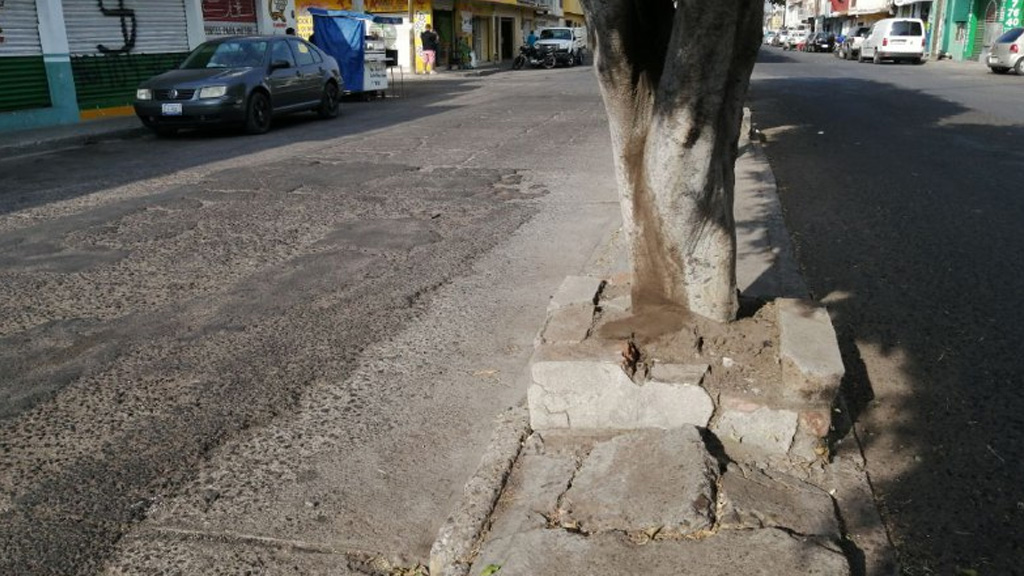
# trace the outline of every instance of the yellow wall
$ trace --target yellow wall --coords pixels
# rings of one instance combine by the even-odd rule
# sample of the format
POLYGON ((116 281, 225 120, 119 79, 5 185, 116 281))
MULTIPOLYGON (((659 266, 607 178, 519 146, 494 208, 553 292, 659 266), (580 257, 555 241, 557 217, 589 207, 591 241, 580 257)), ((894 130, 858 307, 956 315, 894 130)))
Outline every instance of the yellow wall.
POLYGON ((352 10, 352 0, 295 0, 296 30, 297 35, 303 38, 308 39, 313 32, 312 18, 305 9, 312 8, 317 8, 333 10, 352 10))

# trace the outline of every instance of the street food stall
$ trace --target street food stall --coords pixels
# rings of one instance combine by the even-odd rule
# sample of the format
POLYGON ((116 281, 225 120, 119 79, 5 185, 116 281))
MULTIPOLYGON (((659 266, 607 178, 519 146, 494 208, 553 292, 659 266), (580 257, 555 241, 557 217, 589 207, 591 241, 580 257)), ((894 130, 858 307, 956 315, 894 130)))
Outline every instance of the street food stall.
POLYGON ((313 33, 311 41, 338 61, 347 93, 361 93, 367 96, 383 95, 389 86, 387 70, 388 63, 385 42, 385 29, 402 23, 401 18, 379 16, 351 11, 310 8, 309 12, 313 18, 313 33))

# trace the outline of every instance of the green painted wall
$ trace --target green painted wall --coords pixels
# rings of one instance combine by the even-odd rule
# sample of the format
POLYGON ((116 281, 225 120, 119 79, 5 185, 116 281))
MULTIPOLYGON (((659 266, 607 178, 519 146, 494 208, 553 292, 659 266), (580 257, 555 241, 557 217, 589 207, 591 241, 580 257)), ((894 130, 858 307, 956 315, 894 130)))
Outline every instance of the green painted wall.
POLYGON ((164 54, 132 54, 73 57, 71 61, 78 104, 81 110, 122 106, 132 104, 137 86, 141 82, 153 76, 177 67, 188 54, 183 52, 164 54))
POLYGON ((36 56, 12 57, 0 57, 0 76, 3 80, 0 84, 0 112, 7 112, 26 109, 48 107, 51 103, 46 68, 43 55, 36 56))

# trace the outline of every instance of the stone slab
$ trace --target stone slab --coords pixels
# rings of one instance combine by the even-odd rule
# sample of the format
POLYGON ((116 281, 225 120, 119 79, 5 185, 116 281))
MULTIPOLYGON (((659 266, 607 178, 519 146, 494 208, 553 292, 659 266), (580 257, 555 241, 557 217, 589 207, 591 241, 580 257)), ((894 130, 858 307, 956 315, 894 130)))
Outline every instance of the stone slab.
POLYGON ((593 325, 595 308, 594 304, 586 304, 574 303, 557 308, 549 313, 538 346, 548 343, 555 344, 568 344, 579 343, 586 339, 593 325))
POLYGON ((838 551, 815 540, 795 537, 776 529, 740 531, 723 531, 700 540, 687 539, 658 541, 636 546, 621 534, 607 534, 588 536, 557 530, 538 529, 507 538, 489 540, 482 548, 469 573, 480 574, 488 565, 500 566, 499 576, 621 576, 625 575, 672 576, 687 574, 706 576, 767 576, 790 575, 813 576, 849 576, 850 568, 846 558, 838 551))
POLYGON ((650 430, 628 433, 596 445, 583 462, 561 504, 562 525, 571 525, 589 534, 613 531, 679 536, 696 535, 713 527, 716 501, 717 463, 708 452, 697 428, 690 426, 672 430, 650 430))
POLYGON ((549 302, 547 311, 553 311, 565 306, 576 304, 595 304, 599 292, 604 283, 601 279, 584 276, 567 276, 549 302))
POLYGON ((577 470, 577 462, 573 451, 539 451, 528 448, 531 444, 536 445, 538 441, 536 433, 526 444, 503 490, 502 496, 492 516, 492 523, 489 529, 489 536, 497 538, 513 535, 517 533, 547 526, 549 519, 557 516, 560 497, 564 494, 577 470))
POLYGON ((832 498, 823 489, 781 472, 748 469, 732 464, 722 476, 720 499, 722 504, 720 522, 720 528, 727 529, 782 528, 790 532, 806 536, 823 536, 837 540, 841 533, 832 498))
POLYGON ((790 410, 774 410, 761 405, 746 405, 739 403, 722 401, 720 408, 720 414, 717 421, 712 425, 712 429, 718 436, 746 445, 756 447, 773 454, 786 454, 792 445, 797 429, 798 414, 790 410))
POLYGON ((534 430, 564 429, 589 430, 628 430, 648 428, 675 428, 691 425, 707 426, 711 400, 704 390, 696 386, 657 382, 635 383, 623 368, 621 351, 608 346, 593 349, 594 354, 588 354, 585 347, 574 349, 565 346, 561 355, 551 348, 537 350, 531 368, 533 382, 527 394, 531 425, 534 430))
POLYGON ((831 403, 838 392, 841 380, 845 372, 834 329, 827 311, 824 307, 810 300, 782 298, 776 301, 780 336, 780 360, 782 364, 783 386, 787 392, 814 404, 831 403))

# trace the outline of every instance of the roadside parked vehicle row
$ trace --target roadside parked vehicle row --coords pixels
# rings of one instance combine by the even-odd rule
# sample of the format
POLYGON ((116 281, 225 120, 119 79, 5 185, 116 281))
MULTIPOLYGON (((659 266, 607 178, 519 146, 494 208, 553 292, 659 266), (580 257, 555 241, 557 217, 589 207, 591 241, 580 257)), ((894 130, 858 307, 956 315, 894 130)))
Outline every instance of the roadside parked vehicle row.
MULTIPOLYGON (((832 52, 842 59, 850 60, 855 59, 859 62, 871 61, 876 64, 886 61, 922 64, 926 61, 927 46, 924 21, 914 18, 885 18, 871 25, 858 27, 845 36, 838 37, 833 33, 821 31, 810 33, 805 29, 777 31, 769 36, 765 35, 767 45, 780 46, 785 50, 797 50, 811 52, 832 52)), ((1006 72, 1019 64, 1022 47, 1012 42, 1020 42, 1020 33, 1010 39, 1010 32, 1004 35, 1008 41, 1006 49, 997 55, 995 49, 989 63, 996 72, 1006 72)))

